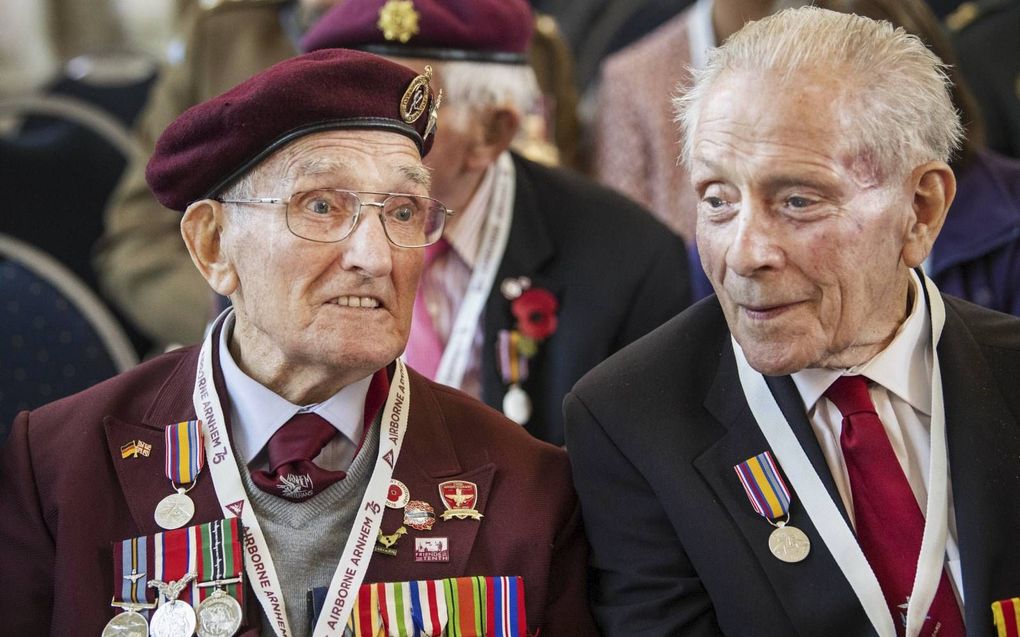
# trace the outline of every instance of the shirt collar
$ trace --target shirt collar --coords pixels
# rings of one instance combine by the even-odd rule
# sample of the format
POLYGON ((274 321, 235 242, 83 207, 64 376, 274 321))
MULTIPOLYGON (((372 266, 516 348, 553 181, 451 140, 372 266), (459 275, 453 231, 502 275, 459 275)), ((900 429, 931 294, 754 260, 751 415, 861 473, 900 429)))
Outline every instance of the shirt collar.
POLYGON ((910 280, 913 291, 913 300, 910 313, 899 328, 895 337, 889 345, 867 362, 849 369, 808 368, 791 374, 806 407, 810 410, 833 382, 841 375, 863 375, 907 402, 915 410, 930 417, 932 356, 929 338, 931 322, 924 300, 921 282, 912 270, 910 280))
POLYGON ((455 211, 457 222, 446 229, 445 237, 460 258, 469 268, 473 268, 481 246, 482 231, 488 216, 488 208, 494 185, 496 172, 494 163, 487 170, 474 194, 463 211, 455 211))
POLYGON ((234 314, 230 313, 224 321, 219 345, 220 365, 227 393, 230 397, 232 409, 232 439, 246 465, 251 463, 266 445, 270 437, 295 414, 301 411, 314 412, 329 422, 341 433, 356 445, 360 442, 364 428, 364 405, 372 375, 348 385, 325 401, 316 404, 301 406, 292 403, 256 381, 246 374, 238 367, 229 350, 228 342, 234 326, 234 314))

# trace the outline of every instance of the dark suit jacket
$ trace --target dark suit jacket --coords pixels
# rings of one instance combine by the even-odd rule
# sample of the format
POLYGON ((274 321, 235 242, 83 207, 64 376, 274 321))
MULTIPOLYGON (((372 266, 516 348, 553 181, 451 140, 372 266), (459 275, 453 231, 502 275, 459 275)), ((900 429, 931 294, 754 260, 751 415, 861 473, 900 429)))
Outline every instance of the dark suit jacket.
POLYGON ((690 302, 688 265, 683 242, 632 201, 567 170, 548 168, 515 156, 516 189, 513 219, 507 247, 484 311, 484 342, 482 352, 482 401, 500 410, 506 389, 500 375, 496 347, 499 329, 511 329, 515 324, 510 301, 504 298, 499 288, 504 278, 528 276, 535 286, 549 289, 559 300, 558 331, 539 346, 538 355, 529 362, 530 378, 522 385, 534 403, 533 413, 525 428, 538 438, 559 445, 563 445, 562 399, 581 376, 616 351, 654 329, 684 309, 690 302))
MULTIPOLYGON (((189 348, 166 354, 77 395, 19 415, 5 449, 0 488, 0 635, 98 635, 114 611, 111 542, 160 531, 152 517, 157 502, 170 492, 163 469, 165 424, 195 418, 192 398, 198 349, 189 348), (151 456, 121 459, 120 446, 138 438, 152 445, 151 456)), ((485 517, 481 520, 436 521, 438 534, 449 537, 450 563, 418 563, 413 560, 413 537, 403 538, 397 557, 373 555, 365 582, 398 581, 470 575, 519 575, 524 579, 529 627, 546 635, 593 635, 594 630, 587 604, 585 570, 587 551, 565 452, 534 439, 485 406, 459 392, 435 384, 410 371, 411 411, 403 448, 393 476, 406 484, 413 498, 429 501, 439 514, 442 510, 437 484, 448 479, 464 479, 478 484, 478 509, 485 517)), ((197 506, 192 525, 222 518, 208 470, 190 493, 197 506)), ((257 635, 260 613, 258 602, 249 594, 245 635, 257 635)), ((386 510, 382 529, 399 528, 402 511, 386 510)), ((226 395, 217 377, 221 397, 226 395)))
MULTIPOLYGON (((786 564, 771 556, 766 542, 772 527, 753 511, 732 467, 769 447, 752 416, 740 386, 724 317, 715 297, 710 297, 603 364, 580 381, 565 403, 568 442, 596 570, 595 615, 607 636, 697 635, 802 636, 875 634, 860 603, 794 493, 790 522, 810 536, 812 553, 802 563, 786 564)), ((946 296, 947 321, 938 347, 943 380, 952 489, 961 556, 968 635, 994 635, 990 603, 1020 594, 1020 442, 1020 321, 946 296)), ((834 500, 842 506, 793 382, 788 376, 767 378, 772 392, 834 500)))

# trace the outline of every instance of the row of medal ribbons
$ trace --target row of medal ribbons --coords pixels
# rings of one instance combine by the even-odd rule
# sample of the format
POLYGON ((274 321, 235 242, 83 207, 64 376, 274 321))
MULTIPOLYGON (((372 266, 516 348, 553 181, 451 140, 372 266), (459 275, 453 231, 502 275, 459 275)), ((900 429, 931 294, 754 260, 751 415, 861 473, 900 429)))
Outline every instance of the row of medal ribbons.
POLYGON ((114 594, 112 603, 119 611, 104 628, 102 637, 123 636, 156 637, 233 636, 242 624, 244 597, 242 538, 243 530, 237 517, 115 542, 113 546, 114 566, 114 594))
MULTIPOLYGON (((361 586, 345 631, 345 637, 442 637, 453 635, 460 637, 525 637, 527 632, 523 580, 519 577, 494 577, 476 576, 431 580, 371 583, 361 586)), ((312 618, 313 625, 323 610, 327 589, 323 587, 311 590, 312 618)))

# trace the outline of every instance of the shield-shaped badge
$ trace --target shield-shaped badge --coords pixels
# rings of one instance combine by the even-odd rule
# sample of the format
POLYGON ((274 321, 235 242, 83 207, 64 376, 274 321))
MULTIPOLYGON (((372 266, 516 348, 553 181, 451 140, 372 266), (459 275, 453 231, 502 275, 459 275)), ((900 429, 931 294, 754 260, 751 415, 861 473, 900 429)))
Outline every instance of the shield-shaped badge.
POLYGON ((475 508, 477 497, 477 485, 471 482, 459 480, 444 481, 438 485, 440 495, 446 510, 442 515, 443 520, 449 520, 453 518, 464 519, 469 518, 480 520, 483 516, 475 508))

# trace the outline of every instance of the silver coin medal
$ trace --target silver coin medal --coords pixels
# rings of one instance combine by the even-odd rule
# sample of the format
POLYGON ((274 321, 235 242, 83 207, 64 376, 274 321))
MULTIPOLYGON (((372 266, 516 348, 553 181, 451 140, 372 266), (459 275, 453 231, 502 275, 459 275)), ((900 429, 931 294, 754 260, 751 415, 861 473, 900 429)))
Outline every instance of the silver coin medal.
POLYGON ((114 601, 111 605, 121 608, 123 611, 114 616, 105 626, 100 637, 149 637, 149 625, 145 617, 137 611, 155 608, 155 604, 150 604, 119 602, 114 601))
POLYGON ((181 528, 191 520, 195 512, 194 501, 186 494, 193 488, 204 465, 204 444, 201 428, 201 421, 194 420, 170 425, 165 428, 165 473, 175 492, 165 497, 157 504, 154 514, 155 521, 161 528, 169 530, 181 528))
POLYGON ((195 573, 189 573, 179 580, 166 583, 156 580, 150 581, 149 586, 158 589, 161 603, 152 616, 150 624, 150 637, 190 637, 194 634, 197 622, 195 611, 187 602, 177 599, 181 592, 194 577, 195 573))
POLYGON ((243 617, 243 612, 239 603, 221 587, 229 584, 240 583, 244 577, 239 576, 235 578, 199 583, 198 587, 215 586, 215 590, 204 600, 199 604, 196 610, 197 620, 196 632, 199 637, 232 637, 240 628, 243 617))
POLYGON ((804 560, 810 552, 810 540, 801 530, 789 524, 790 514, 791 494, 780 474, 770 451, 765 451, 734 466, 735 471, 754 510, 774 527, 768 539, 769 551, 778 559, 787 563, 796 563, 804 560))

